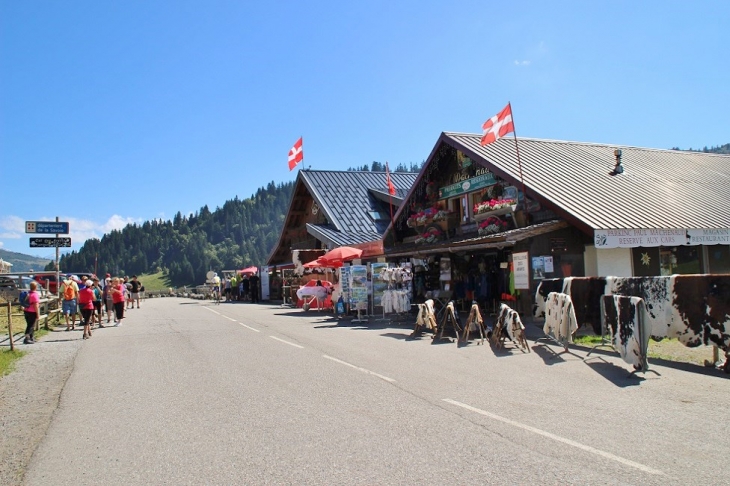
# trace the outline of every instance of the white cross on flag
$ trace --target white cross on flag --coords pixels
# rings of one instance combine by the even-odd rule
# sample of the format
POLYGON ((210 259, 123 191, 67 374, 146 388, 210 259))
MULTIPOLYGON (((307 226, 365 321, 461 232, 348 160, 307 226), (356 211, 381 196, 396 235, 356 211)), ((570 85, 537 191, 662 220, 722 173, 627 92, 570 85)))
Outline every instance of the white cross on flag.
POLYGON ((483 132, 483 136, 481 140, 481 145, 483 146, 496 141, 497 140, 510 132, 514 131, 514 127, 512 119, 511 106, 509 103, 502 111, 485 122, 482 127, 483 132))
POLYGON ((288 163, 290 171, 294 169, 297 164, 303 161, 303 150, 302 146, 303 144, 303 140, 301 136, 290 150, 288 154, 288 163))

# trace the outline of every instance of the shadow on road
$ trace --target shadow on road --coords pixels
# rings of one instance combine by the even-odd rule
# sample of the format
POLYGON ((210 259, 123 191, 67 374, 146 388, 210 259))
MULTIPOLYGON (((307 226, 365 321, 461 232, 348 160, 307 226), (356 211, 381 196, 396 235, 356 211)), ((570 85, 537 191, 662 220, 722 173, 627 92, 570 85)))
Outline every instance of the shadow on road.
POLYGON ((645 378, 634 374, 630 374, 630 371, 607 361, 601 357, 591 358, 593 357, 588 357, 585 363, 600 375, 618 387, 624 388, 627 387, 640 385, 645 378))

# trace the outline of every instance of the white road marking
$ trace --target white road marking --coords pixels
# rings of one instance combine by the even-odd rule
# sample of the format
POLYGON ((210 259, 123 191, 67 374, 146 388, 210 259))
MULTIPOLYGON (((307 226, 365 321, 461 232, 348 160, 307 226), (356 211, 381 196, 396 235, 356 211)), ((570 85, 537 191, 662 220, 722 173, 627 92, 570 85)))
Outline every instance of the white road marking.
POLYGON ((223 317, 231 321, 236 322, 237 322, 236 320, 227 316, 223 315, 223 317))
POLYGON ((327 355, 323 355, 324 358, 328 359, 341 364, 348 366, 357 370, 377 377, 387 382, 394 383, 395 381, 394 379, 381 375, 377 373, 364 368, 362 368, 344 361, 338 359, 327 355))
POLYGON ((446 402, 476 413, 493 419, 554 440, 620 463, 640 470, 650 474, 660 475, 664 475, 663 472, 644 465, 604 451, 580 443, 525 424, 520 423, 515 421, 468 405, 451 399, 442 399, 446 402))
POLYGON ((214 310, 207 307, 203 307, 203 308, 212 312, 216 314, 220 315, 220 313, 214 310))
POLYGON ((256 332, 260 332, 260 330, 256 329, 245 324, 239 321, 238 323, 242 326, 247 328, 248 329, 256 332))
POLYGON ((274 336, 270 336, 271 338, 281 342, 297 348, 303 349, 304 347, 297 344, 292 343, 279 338, 274 336))

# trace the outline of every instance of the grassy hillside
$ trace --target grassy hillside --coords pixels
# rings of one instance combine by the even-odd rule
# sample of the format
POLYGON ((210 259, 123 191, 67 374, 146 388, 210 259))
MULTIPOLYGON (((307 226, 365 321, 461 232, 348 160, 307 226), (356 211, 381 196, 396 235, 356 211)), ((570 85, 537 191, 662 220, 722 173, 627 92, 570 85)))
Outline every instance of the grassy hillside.
POLYGON ((24 254, 1 249, 0 250, 0 258, 7 262, 11 263, 13 265, 10 271, 18 272, 41 271, 53 260, 44 259, 24 254))
POLYGON ((138 279, 144 286, 146 292, 152 292, 164 290, 168 289, 172 287, 167 276, 164 272, 160 272, 152 274, 144 274, 138 275, 138 279))

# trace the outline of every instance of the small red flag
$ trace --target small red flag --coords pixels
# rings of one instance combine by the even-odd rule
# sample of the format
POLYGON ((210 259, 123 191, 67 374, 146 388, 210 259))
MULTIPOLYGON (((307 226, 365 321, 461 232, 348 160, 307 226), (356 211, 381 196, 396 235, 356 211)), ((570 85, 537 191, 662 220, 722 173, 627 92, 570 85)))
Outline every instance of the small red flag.
POLYGON ((483 136, 481 140, 481 145, 484 146, 497 140, 510 132, 514 131, 514 127, 512 119, 511 106, 509 103, 502 111, 485 122, 482 127, 483 132, 483 136))
POLYGON ((290 171, 294 169, 297 164, 303 161, 303 149, 302 147, 303 143, 303 139, 301 136, 290 150, 288 156, 288 163, 290 171))
POLYGON ((391 196, 394 196, 396 193, 396 189, 394 185, 391 180, 389 171, 388 162, 386 162, 386 180, 388 188, 388 191, 391 196))

